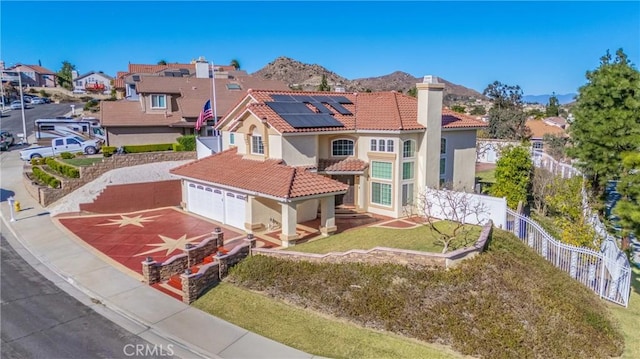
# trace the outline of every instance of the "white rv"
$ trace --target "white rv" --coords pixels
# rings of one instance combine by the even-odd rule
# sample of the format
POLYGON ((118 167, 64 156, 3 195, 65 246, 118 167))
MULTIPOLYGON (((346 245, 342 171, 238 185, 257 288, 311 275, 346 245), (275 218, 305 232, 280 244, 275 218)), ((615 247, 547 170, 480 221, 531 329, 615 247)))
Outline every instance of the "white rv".
POLYGON ((48 140, 54 138, 72 136, 78 136, 87 139, 93 139, 101 142, 105 142, 106 138, 104 129, 100 125, 99 121, 95 118, 91 117, 77 119, 66 117, 60 117, 52 119, 39 119, 35 120, 35 126, 34 130, 37 141, 48 140))

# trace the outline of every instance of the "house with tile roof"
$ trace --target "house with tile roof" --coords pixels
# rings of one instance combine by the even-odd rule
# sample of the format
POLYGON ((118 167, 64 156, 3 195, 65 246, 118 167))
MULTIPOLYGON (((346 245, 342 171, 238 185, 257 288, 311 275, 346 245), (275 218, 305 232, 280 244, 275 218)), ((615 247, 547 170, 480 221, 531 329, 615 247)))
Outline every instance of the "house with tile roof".
POLYGON ((444 85, 432 77, 425 77, 425 82, 417 84, 418 99, 395 92, 360 93, 326 92, 299 92, 250 89, 222 118, 216 128, 222 132, 222 151, 173 169, 171 173, 183 178, 183 201, 187 210, 250 232, 267 226, 274 220, 282 225, 282 244, 286 246, 297 240, 296 224, 317 218, 320 209, 320 231, 326 234, 335 232, 335 206, 347 206, 357 210, 396 218, 405 216, 415 202, 417 194, 426 187, 437 188, 446 183, 459 190, 472 190, 475 182, 476 132, 487 124, 469 116, 442 108, 444 85))
MULTIPOLYGON (((247 75, 230 75, 226 72, 219 72, 206 62, 199 62, 193 65, 193 70, 162 65, 162 70, 158 73, 149 74, 139 73, 124 76, 124 84, 126 85, 125 98, 117 101, 102 101, 100 109, 101 126, 105 129, 107 146, 116 146, 164 143, 173 143, 179 136, 195 134, 195 123, 206 101, 212 98, 214 82, 215 82, 216 114, 219 118, 244 96, 249 88, 285 90, 289 87, 282 81, 260 79, 247 75)), ((202 134, 213 134, 213 129, 210 124, 201 129, 202 134)), ((130 70, 148 71, 150 67, 134 67, 130 66, 130 70)), ((212 124, 216 121, 212 119, 208 122, 212 124)))
POLYGON ((101 71, 91 71, 82 75, 78 75, 76 71, 72 71, 73 92, 81 94, 86 93, 91 93, 110 94, 112 87, 113 78, 101 71))
POLYGON ((22 85, 32 87, 57 87, 57 77, 56 73, 48 69, 38 65, 18 64, 6 69, 6 71, 13 71, 22 73, 22 85))
POLYGON ((559 119, 565 120, 560 117, 557 118, 550 118, 539 120, 533 119, 527 120, 525 124, 527 128, 529 128, 531 135, 530 140, 533 150, 540 151, 544 151, 544 135, 550 135, 564 137, 569 137, 565 129, 566 121, 564 121, 564 125, 559 119))

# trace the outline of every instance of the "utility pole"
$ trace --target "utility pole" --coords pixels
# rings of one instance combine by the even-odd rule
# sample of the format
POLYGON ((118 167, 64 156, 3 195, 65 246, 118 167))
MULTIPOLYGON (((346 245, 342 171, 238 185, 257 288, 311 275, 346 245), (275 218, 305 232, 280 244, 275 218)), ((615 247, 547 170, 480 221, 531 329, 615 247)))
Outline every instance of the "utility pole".
POLYGON ((19 80, 20 93, 21 109, 22 118, 23 130, 23 135, 22 144, 28 144, 25 115, 25 108, 23 93, 22 83, 21 78, 22 74, 20 70, 18 70, 19 80))

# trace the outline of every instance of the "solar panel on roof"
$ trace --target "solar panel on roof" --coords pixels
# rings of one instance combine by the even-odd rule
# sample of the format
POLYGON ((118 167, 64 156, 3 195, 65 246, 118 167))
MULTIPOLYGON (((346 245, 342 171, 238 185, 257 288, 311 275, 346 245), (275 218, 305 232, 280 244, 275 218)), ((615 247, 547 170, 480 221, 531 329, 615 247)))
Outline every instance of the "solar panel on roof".
POLYGON ((280 116, 294 128, 308 128, 331 127, 345 127, 342 123, 338 121, 330 115, 322 114, 284 114, 280 116))
POLYGON ((341 114, 344 115, 352 115, 352 113, 341 105, 342 104, 337 103, 333 102, 335 103, 329 103, 330 107, 331 106, 341 114))
POLYGON ((296 101, 301 102, 306 102, 310 103, 317 102, 313 97, 314 96, 302 95, 292 95, 291 97, 295 99, 296 101))
POLYGON ((326 103, 331 103, 335 102, 332 96, 319 95, 315 95, 312 97, 314 97, 316 101, 326 103))
POLYGON ((339 103, 342 104, 352 104, 352 103, 349 99, 344 96, 334 96, 333 99, 334 101, 339 103))
POLYGON ((280 102, 297 102, 292 96, 288 95, 271 95, 271 99, 272 97, 273 101, 280 102))
POLYGON ((181 69, 180 67, 179 72, 184 75, 188 75, 190 73, 188 69, 182 68, 181 69))
POLYGON ((332 114, 332 111, 324 106, 324 105, 318 102, 311 104, 316 108, 317 108, 320 113, 327 114, 332 114))
POLYGON ((289 114, 314 114, 314 112, 310 109, 303 103, 297 102, 265 102, 265 104, 275 111, 278 115, 289 114))

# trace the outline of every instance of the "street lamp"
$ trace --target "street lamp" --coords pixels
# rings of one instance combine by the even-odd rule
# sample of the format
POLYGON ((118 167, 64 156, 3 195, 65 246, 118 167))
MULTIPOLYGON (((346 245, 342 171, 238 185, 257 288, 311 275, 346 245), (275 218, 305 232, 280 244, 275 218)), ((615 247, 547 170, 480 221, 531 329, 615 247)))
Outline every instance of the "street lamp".
POLYGON ((22 144, 28 144, 27 137, 26 129, 25 110, 22 84, 21 77, 21 72, 18 68, 19 82, 20 94, 21 106, 21 110, 23 129, 23 133, 22 144))

